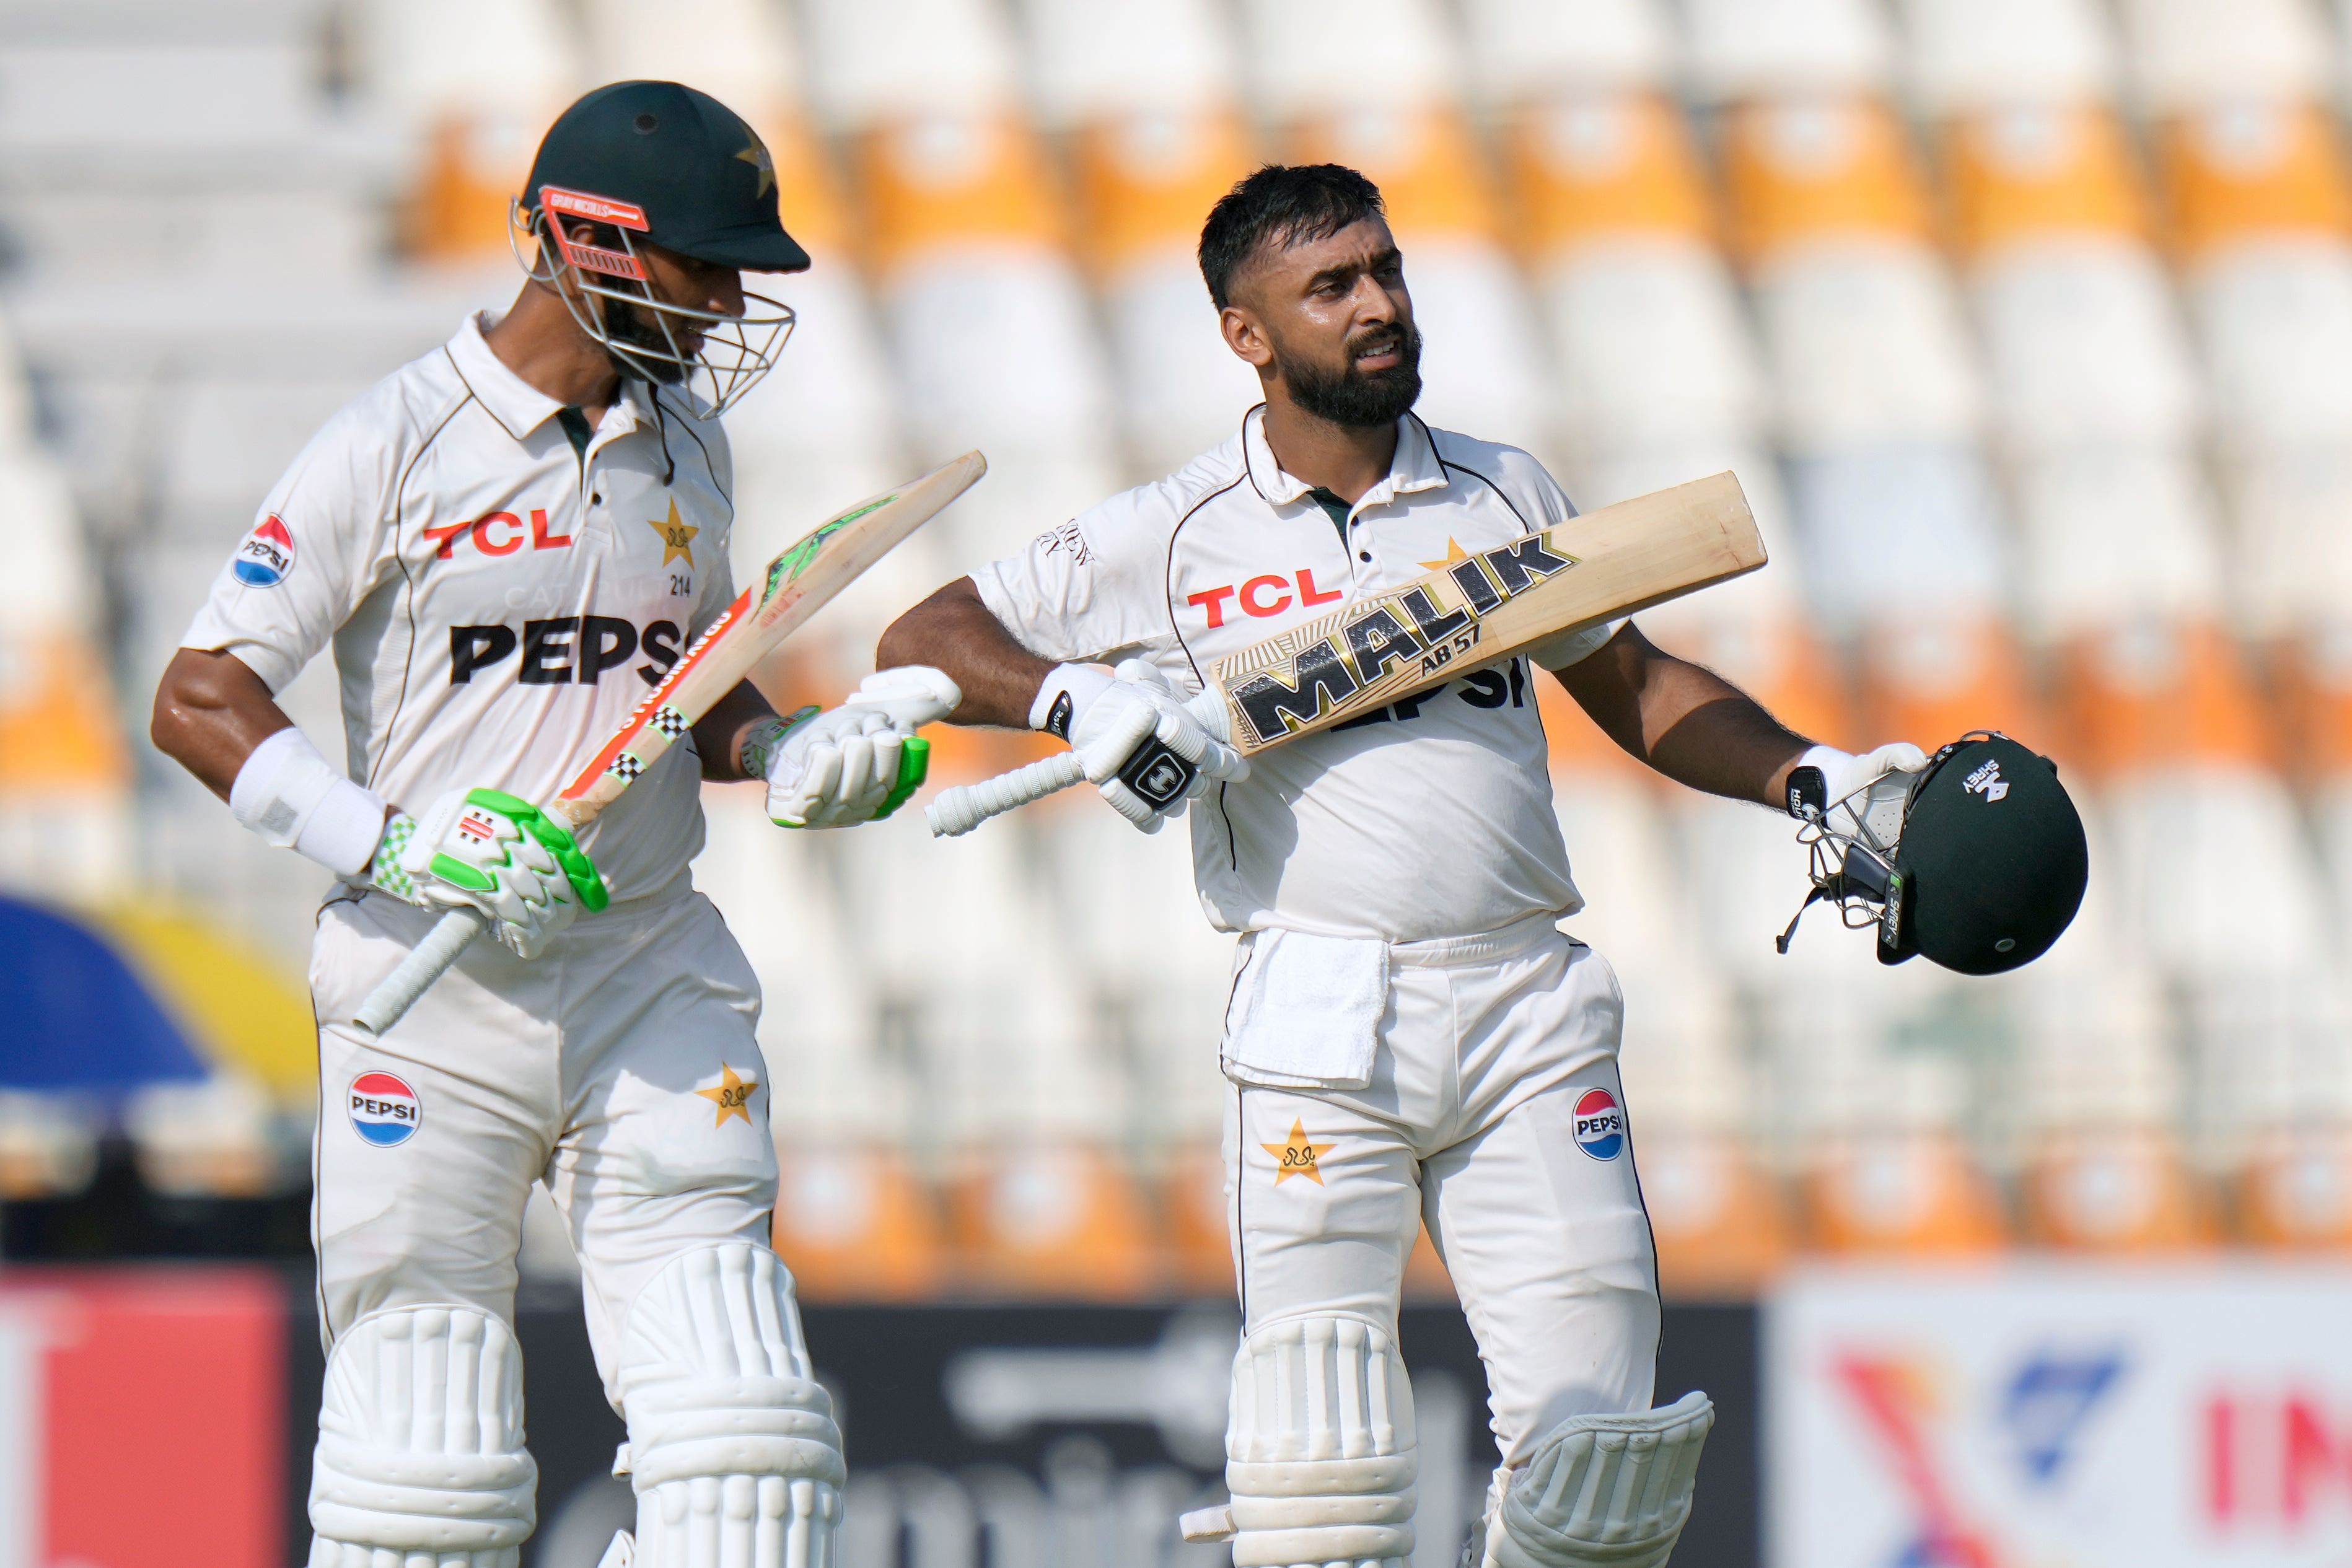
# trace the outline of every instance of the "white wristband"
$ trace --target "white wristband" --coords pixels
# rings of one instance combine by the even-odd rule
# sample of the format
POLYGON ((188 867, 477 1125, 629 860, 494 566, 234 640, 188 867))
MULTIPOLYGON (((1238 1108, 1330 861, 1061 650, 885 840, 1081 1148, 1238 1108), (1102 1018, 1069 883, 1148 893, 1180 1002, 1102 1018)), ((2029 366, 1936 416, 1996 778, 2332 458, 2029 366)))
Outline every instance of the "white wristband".
POLYGON ((299 728, 290 727, 268 737, 249 754, 232 787, 229 805, 237 822, 275 846, 289 848, 343 877, 357 876, 372 859, 383 831, 386 803, 381 797, 342 777, 299 728))
POLYGON ((1093 702, 1116 683, 1116 676, 1102 665, 1087 664, 1062 664, 1050 670, 1036 695, 1027 718, 1032 730, 1044 730, 1066 742, 1077 719, 1093 702))

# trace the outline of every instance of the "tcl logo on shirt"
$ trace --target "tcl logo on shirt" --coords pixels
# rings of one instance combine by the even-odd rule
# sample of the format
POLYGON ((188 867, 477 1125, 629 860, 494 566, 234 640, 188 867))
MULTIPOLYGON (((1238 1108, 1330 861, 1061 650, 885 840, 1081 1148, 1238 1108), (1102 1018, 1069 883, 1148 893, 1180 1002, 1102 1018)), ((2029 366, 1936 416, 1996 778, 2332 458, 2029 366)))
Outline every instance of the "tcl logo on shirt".
POLYGON ((1224 626, 1226 601, 1235 601, 1244 613, 1253 617, 1267 618, 1282 614, 1293 607, 1292 584, 1296 583, 1296 603, 1306 608, 1339 601, 1344 595, 1340 590, 1318 591, 1311 569, 1301 568, 1289 576, 1268 574, 1252 577, 1236 585, 1220 586, 1188 594, 1185 602, 1204 610, 1207 627, 1213 629, 1224 626))
POLYGON ((511 554, 521 547, 527 536, 534 550, 571 548, 574 542, 573 535, 551 532, 546 508, 531 508, 528 529, 520 517, 509 511, 494 511, 469 521, 424 527, 420 532, 436 544, 436 559, 451 559, 459 538, 470 536, 474 549, 483 555, 497 557, 511 554))
POLYGON ((648 687, 656 685, 679 658, 683 632, 676 622, 661 619, 641 630, 622 618, 590 614, 526 621, 520 634, 507 624, 461 625, 450 627, 450 685, 470 684, 475 674, 520 654, 515 679, 519 685, 597 685, 606 672, 621 667, 642 652, 646 660, 634 671, 648 687))

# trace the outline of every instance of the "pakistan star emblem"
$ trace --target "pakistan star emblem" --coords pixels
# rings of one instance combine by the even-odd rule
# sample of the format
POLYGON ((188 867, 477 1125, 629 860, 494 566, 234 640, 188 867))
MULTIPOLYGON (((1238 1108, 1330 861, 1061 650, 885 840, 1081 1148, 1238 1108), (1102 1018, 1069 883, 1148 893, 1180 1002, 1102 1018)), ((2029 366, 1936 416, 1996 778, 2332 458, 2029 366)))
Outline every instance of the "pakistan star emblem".
POLYGON ((1318 1160, 1337 1145, 1329 1143, 1318 1144, 1309 1140, 1304 1132, 1302 1121, 1295 1119, 1286 1142, 1280 1144, 1261 1144, 1261 1147, 1276 1158, 1276 1164, 1275 1185, 1278 1186, 1293 1176, 1300 1176, 1323 1186, 1318 1160))
POLYGON ((669 501, 667 519, 647 519, 647 524, 662 538, 664 553, 661 564, 665 566, 682 556, 690 569, 695 564, 690 543, 699 530, 698 527, 684 523, 673 496, 669 501))
POLYGON ((751 133, 750 144, 733 155, 735 159, 751 164, 758 172, 759 181, 755 197, 764 197, 775 185, 773 162, 770 152, 754 133, 751 133))
POLYGON ((693 1091, 698 1095, 712 1101, 719 1107, 713 1127, 723 1126, 730 1117, 740 1116, 750 1125, 751 1122, 748 1109, 750 1098, 759 1086, 757 1082, 740 1077, 730 1066, 723 1064, 721 1083, 712 1087, 693 1091))

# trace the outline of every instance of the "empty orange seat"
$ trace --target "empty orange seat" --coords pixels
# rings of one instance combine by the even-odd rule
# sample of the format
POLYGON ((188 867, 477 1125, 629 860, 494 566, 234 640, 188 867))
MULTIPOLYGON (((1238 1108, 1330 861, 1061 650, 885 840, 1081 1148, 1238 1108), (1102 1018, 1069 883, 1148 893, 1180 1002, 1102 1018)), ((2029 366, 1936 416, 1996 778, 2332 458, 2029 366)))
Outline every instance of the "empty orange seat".
POLYGON ((1864 727, 1874 738, 1909 740, 1930 751, 1972 729, 1999 729, 2031 743, 2040 731, 2027 685, 2021 654, 2007 627, 1989 619, 1913 619, 1867 633, 1858 664, 1863 675, 1864 727))
POLYGON ((2150 222, 2125 132, 2116 113, 2101 104, 2023 104, 1958 117, 1945 126, 1943 140, 1957 241, 1963 253, 1980 257, 2013 243, 2083 232, 2147 237, 2150 222))
POLYGON ((1156 1238, 1141 1195, 1123 1165, 1107 1149, 1079 1143, 1041 1143, 971 1156, 949 1186, 950 1211, 961 1276, 973 1287, 992 1293, 1062 1299, 1130 1300, 1155 1287, 1156 1238))
POLYGON ((0 685, 0 793, 82 795, 119 790, 129 782, 128 765, 110 696, 110 681, 92 650, 79 636, 61 632, 0 631, 0 655, 10 666, 5 683, 0 685))
POLYGON ((1641 92, 1554 103, 1523 110, 1504 127, 1501 149, 1522 226, 1525 248, 1534 256, 1551 258, 1588 244, 1634 235, 1675 235, 1712 244, 1716 225, 1706 187, 1680 110, 1661 95, 1641 92))
POLYGON ((1488 172, 1465 120, 1454 110, 1428 106, 1406 109, 1371 109, 1305 121, 1288 137, 1288 154, 1297 162, 1336 162, 1358 169, 1381 187, 1391 224, 1401 235, 1497 238, 1502 229, 1488 172))
POLYGON ((2158 127, 2157 146, 2177 245, 2189 260, 2243 240, 2294 235, 2352 235, 2352 200, 2339 131, 2326 110, 2314 102, 2248 102, 2228 104, 2168 120, 2158 127))
POLYGON ((781 1149, 779 1189, 772 1230, 772 1246, 795 1276, 801 1296, 810 1300, 913 1301, 934 1297, 946 1275, 944 1232, 932 1195, 901 1153, 877 1146, 781 1149))
POLYGON ((890 124, 865 133, 856 146, 856 183, 863 201, 866 251, 873 269, 885 277, 905 265, 963 248, 1002 246, 1059 250, 1066 241, 1063 214, 1041 144, 1028 122, 1009 113, 929 117, 890 124))
POLYGON ((2103 778, 2185 761, 2273 767, 2276 749, 2243 657, 2225 631, 2210 623, 2142 622, 2072 643, 2061 653, 2070 750, 2103 778))
POLYGON ((1727 110, 1723 126, 1723 170, 1737 252, 1751 266, 1770 261, 1792 246, 1830 238, 1873 236, 1925 241, 1933 234, 1930 210, 1906 131, 1887 105, 1874 99, 1858 97, 1747 103, 1727 110))
POLYGON ((2299 776, 2313 783, 2352 778, 2352 634, 2337 630, 2316 632, 2286 642, 2274 650, 2273 663, 2281 711, 2281 731, 2290 746, 2289 765, 2299 776))
POLYGON ((2067 1130, 2042 1134, 2028 1155, 2022 1188, 2027 1238, 2045 1245, 2074 1250, 2117 1252, 2179 1250, 2210 1245, 2216 1232, 2209 1201, 2170 1134, 2158 1128, 2117 1127, 2067 1130))
POLYGON ((1160 1186, 1168 1247, 1167 1274, 1172 1285, 1186 1293, 1205 1299, 1231 1299, 1235 1290, 1228 1224, 1224 1164, 1217 1148, 1204 1147, 1182 1151, 1175 1157, 1160 1186))
POLYGON ((1675 1133, 1653 1130, 1643 1134, 1638 1149, 1642 1192, 1657 1250, 1660 1284, 1666 1295, 1684 1298, 1748 1299, 1760 1292, 1784 1264, 1791 1245, 1790 1222, 1778 1186, 1735 1138, 1705 1132, 1675 1133))
POLYGON ((2260 1137, 2241 1171, 2238 1188, 2238 1229, 2243 1240, 2268 1247, 2340 1249, 2352 1247, 2352 1131, 2330 1125, 2304 1129, 2282 1129, 2260 1137))
POLYGON ((1211 207, 1252 167, 1249 135, 1238 114, 1229 111, 1149 112, 1081 127, 1073 142, 1073 158, 1085 253, 1099 276, 1113 276, 1139 259, 1192 251, 1211 207))
POLYGON ((1801 1178, 1808 1232, 1812 1245, 1830 1252, 1967 1255, 1996 1251, 2007 1239, 2006 1218, 1997 1190, 1956 1134, 1948 1132, 1923 1129, 1852 1135, 1833 1140, 1829 1151, 1801 1178))
POLYGON ((466 261, 505 255, 508 249, 511 199, 522 193, 537 143, 554 114, 551 110, 543 120, 499 115, 442 119, 427 133, 420 179, 410 193, 401 229, 412 255, 427 261, 466 261))

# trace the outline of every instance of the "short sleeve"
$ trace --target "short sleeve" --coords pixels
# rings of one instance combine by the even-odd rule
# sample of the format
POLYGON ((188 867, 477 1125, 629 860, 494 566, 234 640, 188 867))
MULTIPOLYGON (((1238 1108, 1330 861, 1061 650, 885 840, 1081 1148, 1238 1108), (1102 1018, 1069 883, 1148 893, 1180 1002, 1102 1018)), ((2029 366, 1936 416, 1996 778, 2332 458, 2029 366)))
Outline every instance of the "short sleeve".
POLYGON ((1024 647, 1041 657, 1065 662, 1088 660, 1119 650, 1156 651, 1174 639, 1166 594, 1168 530, 1162 483, 1122 494, 1035 538, 1023 550, 975 570, 971 576, 987 609, 1024 647))
POLYGON ((273 694, 282 692, 326 644, 373 586, 380 543, 384 531, 392 455, 387 443, 366 433, 347 410, 322 428, 273 487, 182 640, 184 648, 230 652, 257 674, 273 694))

